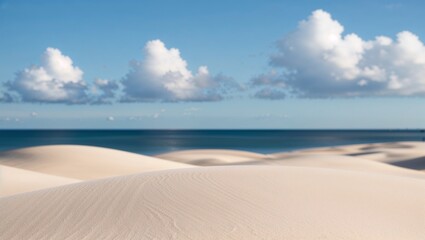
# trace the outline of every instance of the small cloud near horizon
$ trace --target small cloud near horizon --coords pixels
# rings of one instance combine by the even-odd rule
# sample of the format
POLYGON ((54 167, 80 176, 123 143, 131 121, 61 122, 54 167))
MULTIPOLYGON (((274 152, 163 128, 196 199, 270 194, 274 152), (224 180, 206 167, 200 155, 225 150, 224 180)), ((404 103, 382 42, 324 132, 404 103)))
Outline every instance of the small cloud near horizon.
POLYGON ((187 108, 183 110, 183 116, 191 116, 200 111, 201 111, 201 109, 196 107, 189 107, 191 108, 187 108))
POLYGON ((385 5, 385 8, 391 10, 399 9, 404 6, 403 5, 402 3, 401 3, 389 3, 385 5))

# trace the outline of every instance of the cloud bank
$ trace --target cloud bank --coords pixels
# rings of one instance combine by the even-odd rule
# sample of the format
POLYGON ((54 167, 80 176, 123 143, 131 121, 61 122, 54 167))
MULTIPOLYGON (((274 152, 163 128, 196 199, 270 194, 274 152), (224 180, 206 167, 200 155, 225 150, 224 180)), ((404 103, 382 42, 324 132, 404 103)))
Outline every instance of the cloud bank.
POLYGON ((218 101, 224 98, 228 90, 237 88, 237 84, 230 78, 222 75, 212 76, 206 66, 199 67, 196 73, 192 73, 187 66, 187 62, 182 58, 178 49, 174 48, 168 49, 162 41, 158 40, 148 41, 145 47, 143 60, 139 62, 136 61, 132 63, 130 72, 123 78, 122 82, 124 95, 122 101, 129 102, 142 102, 161 101, 170 102, 193 101, 218 101))
MULTIPOLYGON (((269 64, 272 70, 250 79, 249 86, 257 91, 252 95, 257 98, 277 100, 289 97, 326 98, 425 96, 425 45, 416 35, 408 31, 399 32, 394 39, 387 36, 378 36, 371 40, 365 40, 354 33, 345 33, 343 26, 328 13, 322 10, 316 10, 305 20, 301 21, 296 29, 278 41, 277 50, 270 58, 269 64)), ((154 40, 146 43, 142 60, 132 62, 128 73, 117 82, 100 78, 88 83, 83 78, 84 72, 74 64, 72 59, 55 48, 47 48, 42 56, 40 65, 30 66, 18 72, 13 80, 4 85, 6 91, 0 94, 0 102, 20 102, 83 104, 97 104, 115 102, 173 102, 218 101, 226 98, 236 90, 242 90, 241 86, 232 79, 224 75, 212 75, 206 66, 201 66, 193 73, 177 48, 167 48, 161 40, 154 40)))
POLYGON ((307 19, 300 22, 297 29, 280 40, 277 45, 278 51, 270 57, 270 66, 275 70, 270 74, 259 75, 251 80, 251 85, 259 90, 255 96, 261 98, 278 99, 288 94, 294 96, 315 98, 332 97, 359 97, 382 96, 425 96, 425 47, 422 41, 413 33, 406 31, 398 33, 395 39, 385 36, 378 36, 371 40, 364 40, 354 33, 344 34, 344 27, 337 21, 333 19, 330 14, 322 10, 316 10, 307 19))
POLYGON ((70 57, 63 54, 58 48, 47 48, 42 57, 40 65, 30 66, 18 72, 13 80, 5 85, 7 91, 0 95, 0 102, 20 102, 82 104, 97 104, 110 103, 117 100, 116 96, 119 92, 121 102, 156 102, 217 101, 224 99, 229 91, 241 88, 232 78, 221 75, 212 76, 206 66, 199 67, 196 73, 192 73, 187 67, 187 63, 180 55, 180 51, 175 48, 167 49, 164 43, 159 40, 148 41, 145 47, 143 60, 139 62, 133 61, 131 65, 131 70, 118 82, 99 78, 88 84, 83 78, 83 71, 75 65, 70 57))

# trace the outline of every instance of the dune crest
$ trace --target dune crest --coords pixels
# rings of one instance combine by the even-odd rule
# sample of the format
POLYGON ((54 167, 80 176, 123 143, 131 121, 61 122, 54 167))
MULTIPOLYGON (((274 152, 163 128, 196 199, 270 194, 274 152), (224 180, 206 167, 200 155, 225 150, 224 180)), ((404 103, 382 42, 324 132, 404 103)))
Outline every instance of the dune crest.
POLYGON ((193 167, 191 165, 164 160, 138 154, 131 153, 123 151, 98 147, 74 145, 52 145, 50 146, 45 146, 25 148, 0 153, 0 164, 7 166, 18 168, 41 173, 59 176, 84 180, 132 174, 149 171, 168 169, 193 167))
POLYGON ((67 178, 45 174, 40 173, 6 166, 0 165, 0 197, 12 195, 20 193, 34 191, 47 188, 79 182, 79 180, 75 179, 67 178))
POLYGON ((370 173, 381 174, 385 174, 394 176, 418 178, 425 179, 425 174, 418 171, 395 166, 385 163, 359 157, 355 157, 342 155, 308 155, 306 156, 296 156, 279 159, 275 159, 266 161, 261 161, 261 163, 265 163, 271 165, 293 166, 304 167, 316 167, 323 168, 336 169, 350 171, 356 171, 370 173))
POLYGON ((266 159, 269 157, 266 155, 252 152, 235 150, 213 149, 201 149, 199 150, 192 150, 176 151, 163 154, 157 155, 155 157, 167 160, 189 164, 201 166, 215 166, 233 164, 239 164, 244 162, 248 162, 253 160, 266 159))
POLYGON ((425 171, 425 142, 409 142, 395 142, 381 143, 365 144, 345 145, 341 146, 317 148, 301 150, 290 152, 283 152, 271 154, 272 157, 277 158, 286 158, 294 156, 323 155, 336 155, 358 157, 384 163, 406 168, 425 171))

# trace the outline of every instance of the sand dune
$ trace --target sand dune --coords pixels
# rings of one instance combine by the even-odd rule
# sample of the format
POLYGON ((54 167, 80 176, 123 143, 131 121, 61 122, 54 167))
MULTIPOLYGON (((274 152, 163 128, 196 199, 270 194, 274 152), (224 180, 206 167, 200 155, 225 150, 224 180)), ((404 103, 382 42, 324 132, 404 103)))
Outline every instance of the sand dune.
POLYGON ((206 149, 204 150, 195 150, 177 151, 159 155, 155 156, 155 157, 172 161, 195 165, 202 166, 214 166, 232 164, 247 162, 254 160, 261 159, 267 159, 268 155, 251 152, 245 151, 232 150, 212 149, 206 149))
POLYGON ((337 239, 386 240, 397 239, 422 240, 425 235, 425 173, 414 170, 424 168, 425 144, 413 142, 351 145, 272 154, 260 154, 243 151, 223 150, 193 150, 174 152, 151 157, 110 149, 94 147, 63 145, 27 148, 0 153, 0 239, 243 239, 337 239))
POLYGON ((397 166, 418 170, 425 170, 425 142, 391 142, 389 143, 361 144, 340 146, 309 149, 297 151, 277 153, 270 155, 275 158, 286 158, 296 156, 319 155, 328 155, 330 154, 335 155, 359 157, 375 161, 387 163, 397 166))
POLYGON ((0 153, 0 164, 7 166, 53 175, 77 179, 92 179, 131 174, 149 171, 168 169, 193 167, 186 164, 163 160, 137 154, 105 148, 85 146, 69 145, 55 145, 51 146, 46 146, 26 148, 10 151, 0 153))
POLYGON ((417 179, 319 168, 267 166, 233 166, 184 169, 153 172, 86 182, 8 197, 0 199, 0 239, 316 239, 337 239, 386 240, 397 239, 422 240, 425 235, 425 182, 417 179))
POLYGON ((380 152, 393 151, 399 151, 410 152, 410 154, 418 153, 419 154, 425 154, 425 142, 417 142, 407 141, 405 142, 394 142, 382 143, 360 144, 346 145, 327 147, 316 148, 304 149, 295 151, 287 152, 274 153, 273 155, 278 156, 285 156, 293 153, 300 154, 298 153, 307 154, 336 154, 340 155, 355 154, 364 154, 366 155, 380 152))
POLYGON ((78 180, 56 176, 49 175, 16 168, 4 166, 0 165, 0 197, 26 192, 33 191, 56 186, 64 185, 72 183, 79 182, 78 180))
POLYGON ((345 156, 333 155, 311 155, 309 156, 296 156, 280 159, 276 159, 263 161, 259 161, 259 164, 290 166, 311 167, 315 167, 353 171, 367 172, 368 173, 384 174, 396 176, 409 177, 425 179, 425 175, 423 172, 419 172, 415 170, 408 169, 391 165, 384 163, 358 157, 345 156))
MULTIPOLYGON (((273 165, 317 167, 326 168, 368 172, 418 178, 425 178, 425 174, 407 169, 386 164, 385 161, 381 161, 371 158, 369 154, 365 154, 370 158, 363 157, 363 155, 357 156, 350 156, 349 153, 353 153, 358 151, 365 145, 352 145, 339 147, 337 151, 333 148, 325 148, 302 151, 280 153, 267 155, 244 151, 224 150, 189 150, 173 152, 156 156, 156 157, 173 161, 187 163, 200 166, 245 165, 273 165), (342 153, 342 155, 338 155, 335 153, 342 153)), ((376 153, 379 154, 386 154, 384 153, 376 153)))

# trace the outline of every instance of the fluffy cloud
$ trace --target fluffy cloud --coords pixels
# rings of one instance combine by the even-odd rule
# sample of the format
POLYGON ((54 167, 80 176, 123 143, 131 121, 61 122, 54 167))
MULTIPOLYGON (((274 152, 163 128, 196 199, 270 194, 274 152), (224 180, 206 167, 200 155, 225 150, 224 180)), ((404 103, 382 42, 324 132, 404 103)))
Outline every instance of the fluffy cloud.
POLYGON ((283 99, 286 97, 286 93, 282 90, 269 87, 264 87, 256 92, 254 96, 254 97, 262 99, 277 100, 283 99))
POLYGON ((131 71, 119 82, 98 78, 90 85, 83 80, 83 71, 74 64, 71 58, 61 53, 59 49, 47 48, 42 57, 42 63, 38 66, 31 66, 17 73, 14 80, 6 84, 7 92, 0 96, 0 102, 16 101, 45 103, 92 104, 110 103, 115 100, 115 93, 122 87, 121 97, 123 102, 146 101, 166 101, 170 102, 191 101, 217 101, 224 98, 228 91, 240 88, 238 84, 230 78, 223 75, 212 76, 206 66, 199 67, 196 73, 192 73, 188 68, 185 60, 181 57, 178 49, 172 48, 168 50, 160 40, 155 40, 147 43, 145 47, 145 58, 140 62, 133 62, 131 71))
POLYGON ((63 55, 59 49, 51 48, 47 48, 42 57, 42 62, 40 66, 31 66, 17 73, 15 79, 7 84, 7 87, 18 94, 22 101, 27 102, 63 103, 79 103, 86 102, 88 97, 86 93, 87 86, 83 79, 83 71, 79 68, 73 65, 73 61, 70 57, 63 55))
POLYGON ((285 80, 285 76, 276 72, 277 71, 271 71, 271 72, 257 76, 251 79, 251 86, 257 88, 255 87, 260 87, 261 89, 255 93, 254 97, 258 98, 276 100, 285 98, 287 93, 283 90, 286 86, 285 80))
POLYGON ((200 66, 194 75, 187 67, 187 63, 180 55, 180 51, 175 48, 167 49, 163 42, 159 40, 154 40, 147 43, 144 50, 144 59, 139 62, 133 62, 131 66, 131 71, 126 75, 122 81, 124 94, 123 101, 167 101, 171 102, 186 101, 217 101, 223 99, 227 90, 238 86, 231 78, 220 75, 216 76, 212 76, 206 66, 200 66))
POLYGON ((1 92, 0 90, 0 103, 10 103, 14 101, 14 100, 11 94, 10 94, 6 92, 1 92))
POLYGON ((119 86, 117 82, 105 79, 101 79, 99 78, 94 81, 92 99, 92 103, 95 104, 111 103, 115 96, 116 92, 119 88, 119 86))
POLYGON ((330 14, 322 10, 315 10, 308 19, 300 22, 297 29, 278 42, 278 52, 271 57, 270 64, 278 72, 271 75, 261 75, 251 80, 251 85, 261 89, 257 92, 256 97, 275 99, 285 92, 294 95, 304 97, 338 97, 391 96, 414 96, 425 95, 425 46, 416 35, 408 31, 400 32, 394 40, 385 36, 378 36, 372 40, 364 40, 354 33, 344 35, 344 27, 337 21, 333 19, 330 14))
POLYGON ((104 97, 109 98, 110 98, 114 97, 115 93, 115 92, 118 88, 118 84, 116 82, 105 79, 99 79, 96 79, 94 83, 97 88, 103 92, 104 97))
POLYGON ((17 73, 13 81, 6 83, 7 92, 0 96, 0 101, 7 102, 14 102, 21 101, 26 102, 49 103, 84 104, 92 104, 109 103, 115 97, 115 92, 119 87, 117 83, 113 81, 102 79, 96 79, 91 86, 83 80, 83 71, 78 67, 74 65, 72 59, 68 56, 64 55, 59 49, 53 48, 47 48, 42 56, 41 63, 39 66, 31 66, 17 73))

